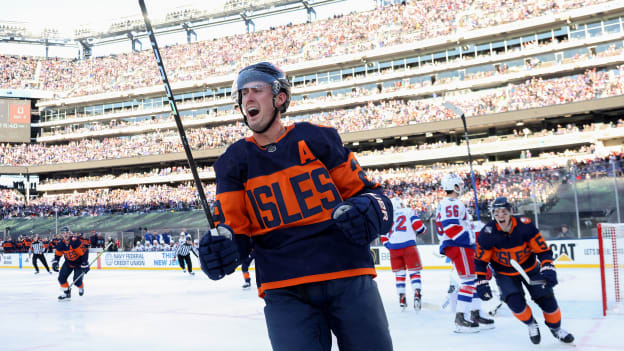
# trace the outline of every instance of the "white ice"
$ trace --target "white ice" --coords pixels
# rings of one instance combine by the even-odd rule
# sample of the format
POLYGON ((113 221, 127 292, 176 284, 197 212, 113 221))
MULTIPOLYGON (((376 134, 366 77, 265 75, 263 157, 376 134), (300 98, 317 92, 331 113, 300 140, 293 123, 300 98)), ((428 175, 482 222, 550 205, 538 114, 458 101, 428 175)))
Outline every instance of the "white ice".
MULTIPOLYGON (((263 315, 263 300, 257 297, 256 290, 241 290, 243 279, 239 271, 217 282, 211 281, 198 269, 195 276, 183 274, 181 270, 157 271, 92 270, 85 279, 86 294, 81 297, 73 289, 71 301, 58 302, 59 286, 55 276, 44 272, 35 276, 32 269, 0 269, 0 351, 35 350, 90 351, 135 350, 216 350, 256 351, 271 350, 263 315)), ((448 285, 448 272, 443 270, 423 270, 423 294, 425 307, 419 314, 410 309, 400 311, 392 271, 379 270, 377 280, 389 320, 395 350, 490 350, 565 349, 571 347, 554 339, 543 323, 543 316, 538 307, 531 303, 534 314, 540 324, 542 343, 536 346, 530 343, 526 326, 514 318, 505 306, 496 314, 496 328, 469 335, 453 333, 453 314, 437 308, 445 298, 448 285)), ((576 350, 624 350, 624 316, 602 317, 599 270, 589 268, 567 268, 558 270, 560 283, 555 289, 563 317, 562 327, 574 334, 576 350)), ((334 340, 334 350, 338 349, 334 340)))

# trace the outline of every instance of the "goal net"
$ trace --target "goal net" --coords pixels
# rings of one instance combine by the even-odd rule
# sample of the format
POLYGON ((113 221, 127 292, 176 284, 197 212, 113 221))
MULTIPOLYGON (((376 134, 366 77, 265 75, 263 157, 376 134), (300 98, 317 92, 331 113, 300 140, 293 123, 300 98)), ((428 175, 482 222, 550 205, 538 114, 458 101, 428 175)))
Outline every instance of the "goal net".
POLYGON ((624 314, 624 229, 624 223, 600 223, 598 226, 598 235, 600 262, 602 293, 603 316, 605 316, 609 313, 624 314))

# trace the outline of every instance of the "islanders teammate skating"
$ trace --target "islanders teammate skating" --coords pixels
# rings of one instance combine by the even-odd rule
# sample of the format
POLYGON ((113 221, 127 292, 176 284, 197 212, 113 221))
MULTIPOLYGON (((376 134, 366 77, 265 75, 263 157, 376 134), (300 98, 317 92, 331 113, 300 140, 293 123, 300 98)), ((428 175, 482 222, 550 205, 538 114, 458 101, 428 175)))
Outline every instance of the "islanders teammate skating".
POLYGON ((501 291, 501 297, 513 313, 515 317, 528 326, 530 339, 535 344, 539 344, 541 340, 538 324, 525 300, 524 285, 533 301, 541 308, 545 319, 545 323, 556 338, 565 343, 570 343, 574 341, 574 336, 561 328, 561 312, 554 294, 553 287, 558 283, 551 250, 537 228, 528 217, 514 216, 510 213, 512 208, 506 197, 497 197, 491 207, 494 219, 485 226, 478 237, 475 259, 475 266, 478 278, 477 283, 477 293, 483 300, 491 299, 492 295, 488 282, 485 277, 488 263, 492 265, 496 281, 501 291), (528 285, 510 264, 512 259, 518 262, 531 279, 547 281, 545 285, 528 285))

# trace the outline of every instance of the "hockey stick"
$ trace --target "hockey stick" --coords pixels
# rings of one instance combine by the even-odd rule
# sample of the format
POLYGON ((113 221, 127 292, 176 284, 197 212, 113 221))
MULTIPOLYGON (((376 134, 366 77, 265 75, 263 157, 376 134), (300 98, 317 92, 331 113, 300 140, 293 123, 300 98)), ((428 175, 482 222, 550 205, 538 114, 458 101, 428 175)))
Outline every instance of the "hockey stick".
MULTIPOLYGON (((113 243, 112 240, 89 264, 88 267, 90 267, 113 243)), ((67 289, 71 289, 71 288, 78 280, 82 278, 85 274, 84 269, 83 272, 76 278, 74 280, 69 286, 67 289)))
POLYGON ((537 280, 531 279, 518 262, 512 259, 510 261, 511 266, 516 270, 529 285, 545 285, 547 281, 543 280, 537 280))
POLYGON ((449 102, 444 102, 443 105, 447 108, 452 111, 460 117, 462 121, 465 134, 465 138, 467 146, 467 149, 470 167, 470 171, 475 202, 476 219, 480 221, 480 216, 478 203, 478 199, 475 179, 472 162, 472 158, 469 145, 469 138, 467 128, 466 120, 464 112, 455 105, 449 102))
MULTIPOLYGON (((214 221, 211 214, 197 169, 184 129, 168 79, 166 73, 163 61, 162 60, 153 30, 145 4, 144 0, 138 0, 139 4, 145 24, 146 28, 162 79, 169 102, 172 110, 177 127, 186 155, 196 186, 204 212, 208 221, 211 232, 213 232, 215 228, 214 221)), ((209 239, 212 240, 210 235, 209 239)))

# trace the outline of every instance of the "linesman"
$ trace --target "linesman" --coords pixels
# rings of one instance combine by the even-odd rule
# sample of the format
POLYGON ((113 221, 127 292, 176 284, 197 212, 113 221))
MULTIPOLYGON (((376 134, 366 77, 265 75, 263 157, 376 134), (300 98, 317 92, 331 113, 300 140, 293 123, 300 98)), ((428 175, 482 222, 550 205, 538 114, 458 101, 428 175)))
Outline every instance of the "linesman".
POLYGON ((188 274, 192 275, 196 274, 192 270, 192 264, 190 256, 191 251, 198 258, 198 251, 193 245, 192 241, 192 237, 188 234, 184 242, 180 242, 179 246, 176 251, 178 261, 185 274, 188 267, 188 274), (185 266, 185 261, 186 263, 186 269, 185 266))
POLYGON ((35 274, 39 274, 39 269, 37 263, 38 260, 40 260, 46 269, 49 274, 52 274, 48 266, 44 253, 48 247, 40 240, 40 236, 36 233, 34 240, 31 245, 29 252, 33 254, 32 262, 35 269, 35 274))

